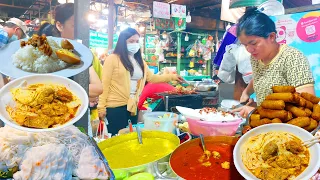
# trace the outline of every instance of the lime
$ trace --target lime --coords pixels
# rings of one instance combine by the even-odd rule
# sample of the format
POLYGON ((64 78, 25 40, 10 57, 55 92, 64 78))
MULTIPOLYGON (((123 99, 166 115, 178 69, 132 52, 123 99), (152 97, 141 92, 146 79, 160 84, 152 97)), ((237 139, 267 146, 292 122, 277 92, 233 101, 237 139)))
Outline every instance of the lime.
POLYGON ((127 179, 125 180, 154 180, 154 176, 152 174, 148 173, 144 172, 146 173, 142 173, 136 174, 132 176, 131 176, 127 179))

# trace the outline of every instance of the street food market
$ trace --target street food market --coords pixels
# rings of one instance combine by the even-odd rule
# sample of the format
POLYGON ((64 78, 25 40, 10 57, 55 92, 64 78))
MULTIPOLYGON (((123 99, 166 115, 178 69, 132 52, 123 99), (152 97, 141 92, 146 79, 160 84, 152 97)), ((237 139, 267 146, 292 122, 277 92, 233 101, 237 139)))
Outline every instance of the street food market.
POLYGON ((263 0, 259 1, 241 0, 233 1, 211 0, 35 0, 3 0, 0 4, 0 109, 0 179, 29 180, 162 180, 259 180, 320 180, 320 77, 318 72, 320 64, 320 29, 320 5, 319 1, 279 0, 263 0))

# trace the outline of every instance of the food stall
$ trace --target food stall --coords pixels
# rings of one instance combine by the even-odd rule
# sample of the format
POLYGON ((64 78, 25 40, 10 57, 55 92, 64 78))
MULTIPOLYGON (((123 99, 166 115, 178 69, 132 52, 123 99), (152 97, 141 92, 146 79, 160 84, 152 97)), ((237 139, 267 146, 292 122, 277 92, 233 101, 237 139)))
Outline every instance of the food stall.
MULTIPOLYGON (((220 104, 217 98, 219 86, 207 76, 201 76, 201 72, 194 76, 184 76, 186 83, 171 82, 175 90, 157 94, 162 100, 153 110, 142 115, 143 123, 133 124, 128 120, 128 127, 112 138, 102 138, 98 145, 91 135, 78 126, 88 123, 88 79, 77 82, 87 76, 87 69, 91 65, 93 56, 88 46, 97 47, 101 41, 106 49, 107 34, 90 30, 86 27, 86 36, 77 30, 77 40, 40 36, 32 36, 26 40, 13 42, 0 51, 0 56, 9 59, 0 68, 0 72, 15 79, 0 89, 0 119, 7 125, 0 128, 0 179, 83 179, 156 180, 201 179, 250 180, 261 179, 265 180, 280 179, 320 179, 316 174, 320 167, 320 151, 319 138, 314 138, 320 128, 320 98, 308 93, 297 93, 293 86, 273 86, 273 91, 262 104, 244 118, 230 111, 242 105, 237 101, 226 101, 220 104), (85 36, 84 41, 78 43, 85 36)), ((184 68, 190 67, 191 61, 183 64, 184 58, 181 53, 189 54, 181 47, 205 46, 212 37, 209 33, 188 31, 187 30, 176 31, 166 31, 167 36, 177 36, 174 42, 178 41, 176 49, 168 49, 164 57, 171 58, 176 61, 178 73, 185 73, 184 68), (184 45, 182 38, 187 35, 195 41, 184 45)), ((149 64, 161 70, 162 63, 158 61, 156 38, 154 34, 146 34, 144 43, 146 44, 145 55, 146 59, 150 59, 149 64)), ((196 62, 202 65, 199 61, 203 58, 203 53, 196 62)), ((76 7, 85 8, 79 2, 76 7)), ((156 35, 163 36, 163 30, 156 35)), ((193 8, 203 9, 199 5, 193 8)), ((117 40, 113 37, 113 46, 117 40)), ((211 65, 211 58, 206 63, 211 65)), ((82 18, 76 17, 78 22, 82 18)), ((193 51, 200 52, 199 48, 193 51)))

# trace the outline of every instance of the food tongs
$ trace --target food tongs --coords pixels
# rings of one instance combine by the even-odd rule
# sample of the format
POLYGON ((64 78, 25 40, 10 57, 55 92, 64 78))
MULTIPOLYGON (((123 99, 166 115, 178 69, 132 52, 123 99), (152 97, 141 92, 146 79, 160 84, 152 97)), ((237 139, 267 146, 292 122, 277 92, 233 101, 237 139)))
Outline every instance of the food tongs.
POLYGON ((95 140, 90 136, 89 135, 89 139, 91 143, 94 147, 99 156, 99 157, 103 162, 104 165, 106 169, 110 174, 110 180, 115 180, 115 177, 108 163, 108 162, 98 146, 95 140))

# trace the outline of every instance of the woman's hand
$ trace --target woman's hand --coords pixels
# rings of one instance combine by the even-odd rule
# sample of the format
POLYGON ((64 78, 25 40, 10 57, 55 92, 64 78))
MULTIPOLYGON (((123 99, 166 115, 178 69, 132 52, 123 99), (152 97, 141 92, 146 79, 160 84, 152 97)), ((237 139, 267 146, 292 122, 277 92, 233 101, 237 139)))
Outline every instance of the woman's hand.
POLYGON ((180 83, 185 81, 180 75, 174 74, 173 77, 173 81, 178 81, 180 83))
POLYGON ((243 91, 241 97, 240 98, 240 102, 245 102, 249 101, 250 97, 248 93, 245 91, 243 91))
POLYGON ((105 119, 106 115, 106 108, 103 112, 103 110, 99 110, 99 118, 103 120, 105 119))
POLYGON ((246 118, 251 111, 255 109, 255 107, 253 107, 245 105, 245 106, 240 107, 235 109, 231 111, 232 113, 239 112, 239 114, 241 117, 246 118))

